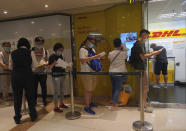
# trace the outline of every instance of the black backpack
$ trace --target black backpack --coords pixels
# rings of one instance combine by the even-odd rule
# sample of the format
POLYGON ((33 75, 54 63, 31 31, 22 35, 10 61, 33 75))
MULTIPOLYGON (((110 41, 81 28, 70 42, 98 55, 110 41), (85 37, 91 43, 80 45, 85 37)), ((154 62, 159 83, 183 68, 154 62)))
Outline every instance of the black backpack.
POLYGON ((134 66, 137 62, 138 60, 137 59, 136 46, 138 44, 135 43, 131 49, 131 54, 129 58, 129 62, 131 65, 131 66, 135 67, 134 66))

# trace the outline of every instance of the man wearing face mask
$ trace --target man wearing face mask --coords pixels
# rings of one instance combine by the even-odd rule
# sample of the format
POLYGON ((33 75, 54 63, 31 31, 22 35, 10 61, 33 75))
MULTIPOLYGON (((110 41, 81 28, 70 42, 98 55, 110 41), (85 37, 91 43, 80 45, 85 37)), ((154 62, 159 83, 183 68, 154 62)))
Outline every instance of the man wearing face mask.
MULTIPOLYGON (((148 84, 148 80, 146 72, 146 63, 147 58, 151 57, 151 56, 160 54, 162 50, 155 51, 150 53, 146 53, 145 43, 149 36, 150 32, 148 30, 142 29, 140 32, 138 41, 136 41, 136 42, 132 48, 131 51, 131 57, 133 57, 134 61, 132 65, 136 71, 137 72, 143 72, 144 74, 144 101, 145 111, 149 113, 153 112, 152 111, 152 109, 147 107, 146 101, 147 99, 147 94, 149 90, 148 84)), ((138 102, 140 97, 139 98, 140 87, 137 87, 137 96, 138 102)), ((139 83, 138 85, 140 85, 139 83)), ((138 80, 139 82, 139 79, 138 80)))
MULTIPOLYGON (((2 45, 3 50, 4 51, 0 52, 0 62, 3 68, 3 73, 9 73, 9 66, 10 60, 9 60, 11 52, 11 46, 10 42, 4 42, 2 45)), ((12 75, 5 75, 1 76, 3 82, 2 85, 3 86, 2 91, 4 103, 7 105, 9 105, 8 101, 7 103, 8 98, 8 94, 10 86, 11 76, 12 75)))
MULTIPOLYGON (((46 67, 46 66, 48 63, 48 51, 44 49, 44 40, 41 36, 35 38, 35 42, 36 46, 33 48, 32 49, 34 53, 34 57, 35 59, 34 63, 38 63, 36 65, 38 66, 34 67, 33 71, 36 73, 43 73, 45 71, 46 67)), ((47 75, 45 74, 35 74, 34 77, 35 96, 35 104, 37 104, 37 92, 39 82, 42 90, 42 94, 43 104, 45 107, 47 104, 47 83, 46 85, 47 79, 47 75)), ((33 55, 32 56, 33 58, 33 55)))
MULTIPOLYGON (((90 50, 94 52, 95 54, 95 51, 93 47, 95 46, 96 40, 93 38, 89 36, 85 40, 80 47, 79 54, 81 68, 81 72, 96 72, 90 67, 90 63, 92 60, 99 59, 100 59, 100 57, 99 55, 89 56, 89 52, 90 50)), ((95 90, 96 86, 96 76, 94 75, 82 75, 81 77, 84 88, 85 107, 84 110, 88 113, 94 115, 95 113, 92 109, 92 107, 96 107, 96 105, 92 103, 92 92, 95 90)))

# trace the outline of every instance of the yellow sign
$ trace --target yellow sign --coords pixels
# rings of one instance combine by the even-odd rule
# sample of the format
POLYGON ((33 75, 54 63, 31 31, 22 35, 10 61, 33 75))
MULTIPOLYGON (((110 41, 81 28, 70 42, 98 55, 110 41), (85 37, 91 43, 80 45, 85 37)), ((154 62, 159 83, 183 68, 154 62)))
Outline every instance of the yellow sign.
POLYGON ((163 39, 167 38, 171 38, 182 37, 186 37, 186 28, 181 28, 179 29, 175 29, 165 30, 151 31, 150 30, 150 35, 149 39, 162 39, 165 38, 163 39))

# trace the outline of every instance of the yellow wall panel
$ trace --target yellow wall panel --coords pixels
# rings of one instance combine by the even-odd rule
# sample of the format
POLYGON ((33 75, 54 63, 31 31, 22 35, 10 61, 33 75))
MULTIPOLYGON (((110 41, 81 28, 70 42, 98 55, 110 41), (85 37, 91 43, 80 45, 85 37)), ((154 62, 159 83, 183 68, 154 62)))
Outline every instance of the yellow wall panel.
MULTIPOLYGON (((95 32, 102 33, 105 38, 105 41, 98 43, 97 49, 96 47, 97 52, 101 52, 103 51, 107 52, 107 53, 113 49, 113 40, 116 38, 120 38, 120 33, 131 32, 139 32, 142 28, 142 4, 137 2, 137 3, 129 5, 130 4, 124 4, 118 5, 101 12, 89 13, 85 14, 77 15, 74 16, 74 25, 75 39, 76 49, 77 67, 77 71, 80 71, 79 56, 79 49, 80 45, 82 42, 90 32, 95 32)), ((99 96, 111 96, 111 85, 110 80, 108 76, 98 76, 97 79, 98 79, 97 86, 96 91, 95 89, 94 95, 99 96)), ((136 79, 134 76, 130 76, 128 80, 128 83, 132 85, 133 91, 132 98, 134 101, 135 97, 136 79)), ((82 84, 78 76, 77 78, 78 94, 83 96, 83 91, 82 84)), ((106 59, 102 61, 103 66, 103 70, 104 72, 108 72, 109 67, 109 63, 106 55, 106 59)), ((133 67, 132 69, 128 63, 127 65, 128 71, 134 72, 133 67)))

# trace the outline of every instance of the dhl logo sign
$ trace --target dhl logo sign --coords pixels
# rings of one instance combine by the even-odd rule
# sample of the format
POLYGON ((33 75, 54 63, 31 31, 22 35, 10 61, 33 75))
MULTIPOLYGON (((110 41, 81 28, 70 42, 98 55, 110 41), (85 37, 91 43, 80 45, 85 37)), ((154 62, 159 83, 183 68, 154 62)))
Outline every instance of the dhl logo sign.
POLYGON ((171 38, 182 37, 186 37, 186 28, 179 28, 181 29, 176 29, 166 30, 152 31, 150 31, 150 34, 149 39, 156 39, 171 38))

